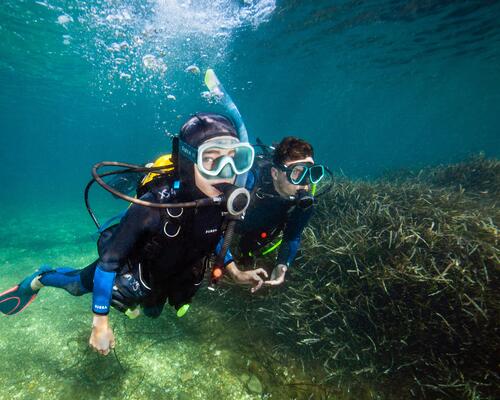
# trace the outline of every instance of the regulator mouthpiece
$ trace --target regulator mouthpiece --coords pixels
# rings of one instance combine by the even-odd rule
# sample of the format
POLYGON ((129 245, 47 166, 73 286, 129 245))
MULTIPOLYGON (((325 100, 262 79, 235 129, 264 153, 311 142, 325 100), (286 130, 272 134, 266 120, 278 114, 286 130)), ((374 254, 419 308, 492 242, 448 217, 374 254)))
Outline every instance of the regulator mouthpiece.
POLYGON ((223 192, 226 208, 228 213, 233 216, 239 216, 243 214, 249 206, 250 200, 250 194, 246 188, 242 188, 228 183, 223 183, 221 184, 214 185, 217 189, 223 192))
POLYGON ((303 209, 306 209, 310 207, 314 204, 314 198, 310 193, 303 189, 297 191, 297 195, 294 198, 294 200, 297 205, 298 206, 303 209))

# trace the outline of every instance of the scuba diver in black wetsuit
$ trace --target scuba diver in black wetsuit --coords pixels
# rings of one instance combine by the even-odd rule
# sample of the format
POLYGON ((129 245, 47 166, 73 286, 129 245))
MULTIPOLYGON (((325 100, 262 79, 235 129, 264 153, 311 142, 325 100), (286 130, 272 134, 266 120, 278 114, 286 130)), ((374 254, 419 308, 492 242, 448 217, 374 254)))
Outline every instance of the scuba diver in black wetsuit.
MULTIPOLYGON (((249 195, 245 189, 233 186, 235 176, 247 172, 251 167, 255 152, 248 143, 240 142, 234 125, 229 119, 219 114, 200 114, 191 117, 182 127, 178 139, 176 174, 161 174, 136 202, 147 202, 161 205, 170 204, 170 208, 162 208, 132 204, 119 223, 103 231, 98 241, 99 258, 84 269, 61 268, 53 269, 43 267, 25 279, 17 286, 0 295, 0 311, 6 314, 16 314, 28 306, 43 286, 63 288, 75 297, 88 293, 93 293, 92 309, 94 314, 92 331, 89 343, 93 349, 105 355, 114 347, 114 335, 108 323, 108 315, 111 305, 121 311, 141 306, 145 315, 152 317, 159 316, 166 302, 176 308, 179 316, 187 310, 187 306, 201 284, 209 256, 215 252, 220 254, 227 245, 220 240, 224 229, 229 230, 225 215, 237 208, 241 210, 248 205, 249 195), (196 206, 179 206, 196 200, 196 206), (226 195, 227 203, 220 201, 226 195)), ((233 263, 226 268, 236 282, 253 286, 257 290, 263 283, 262 276, 267 277, 265 270, 239 271, 233 263)), ((222 263, 229 264, 231 259, 227 255, 222 263)))
POLYGON ((313 211, 315 185, 321 181, 326 172, 331 174, 326 167, 314 163, 312 146, 304 140, 293 137, 285 137, 276 147, 272 153, 265 146, 263 154, 255 158, 254 165, 249 173, 246 185, 247 189, 252 193, 252 199, 242 224, 238 225, 237 232, 241 236, 236 250, 244 263, 250 257, 258 255, 264 255, 278 248, 276 263, 269 281, 265 281, 264 285, 276 286, 284 282, 286 272, 294 260, 300 245, 302 231, 307 225, 313 211), (278 240, 280 233, 282 238, 278 240))

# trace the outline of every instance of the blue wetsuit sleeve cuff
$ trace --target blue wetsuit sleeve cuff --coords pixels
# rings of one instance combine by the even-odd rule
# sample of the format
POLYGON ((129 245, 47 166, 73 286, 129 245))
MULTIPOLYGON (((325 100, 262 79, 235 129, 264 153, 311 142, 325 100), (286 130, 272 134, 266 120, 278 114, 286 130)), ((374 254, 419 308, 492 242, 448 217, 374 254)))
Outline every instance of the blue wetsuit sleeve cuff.
POLYGON ((294 260, 297 254, 298 250, 300 246, 300 237, 293 240, 286 242, 282 243, 279 254, 277 258, 277 263, 287 265, 285 266, 290 267, 294 260))
POLYGON ((93 297, 92 309, 94 313, 98 314, 105 315, 109 313, 113 287, 114 282, 116 274, 115 272, 109 272, 104 270, 99 266, 97 266, 94 276, 93 297))
POLYGON ((229 248, 225 256, 224 261, 224 265, 225 267, 230 263, 234 261, 234 258, 229 248))

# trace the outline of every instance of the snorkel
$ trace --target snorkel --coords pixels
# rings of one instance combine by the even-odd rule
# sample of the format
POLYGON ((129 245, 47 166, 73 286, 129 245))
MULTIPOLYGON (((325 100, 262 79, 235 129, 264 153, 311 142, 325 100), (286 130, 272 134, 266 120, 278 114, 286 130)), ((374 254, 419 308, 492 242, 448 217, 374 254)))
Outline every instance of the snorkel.
MULTIPOLYGON (((224 106, 235 123, 239 138, 240 143, 249 143, 247 130, 240 113, 234 102, 221 83, 212 69, 208 69, 205 74, 204 82, 211 93, 217 97, 223 106, 224 106)), ((236 186, 245 187, 248 173, 243 173, 245 174, 238 175, 236 181, 236 186)))
MULTIPOLYGON (((204 82, 211 94, 217 97, 221 103, 226 109, 236 126, 240 143, 248 143, 248 133, 240 113, 234 102, 228 94, 212 69, 208 69, 205 74, 204 82)), ((220 280, 223 274, 224 260, 234 234, 235 225, 238 220, 242 220, 244 216, 244 211, 237 216, 228 214, 228 221, 224 236, 223 243, 221 249, 217 255, 211 274, 211 284, 208 289, 214 290, 213 286, 220 280)), ((243 190, 249 193, 245 188, 248 172, 246 172, 237 176, 235 186, 239 187, 237 191, 243 190)), ((231 190, 232 185, 218 188, 227 196, 226 191, 231 190)))

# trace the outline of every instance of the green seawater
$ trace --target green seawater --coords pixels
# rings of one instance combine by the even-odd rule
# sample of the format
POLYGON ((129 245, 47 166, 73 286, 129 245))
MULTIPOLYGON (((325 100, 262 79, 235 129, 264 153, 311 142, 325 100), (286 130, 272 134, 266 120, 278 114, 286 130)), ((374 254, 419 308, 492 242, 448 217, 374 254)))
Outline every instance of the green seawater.
MULTIPOLYGON (((0 5, 0 181, 0 292, 13 286, 41 265, 83 267, 97 258, 93 224, 83 205, 83 190, 90 177, 91 165, 105 159, 144 164, 171 150, 170 135, 177 133, 183 121, 196 111, 225 111, 205 91, 202 72, 213 67, 240 109, 253 141, 258 137, 269 144, 287 135, 303 136, 313 144, 317 160, 330 166, 334 172, 355 179, 376 177, 386 171, 455 162, 482 151, 490 158, 500 156, 500 74, 500 2, 389 1, 285 0, 96 0, 3 0, 0 5), (202 71, 199 75, 186 69, 194 64, 202 71)), ((251 323, 245 303, 252 297, 245 287, 227 309, 233 290, 226 281, 215 294, 201 288, 185 318, 177 318, 173 309, 166 309, 159 319, 129 319, 115 311, 110 315, 117 339, 116 352, 101 358, 87 348, 91 327, 90 296, 73 297, 61 290, 46 288, 20 316, 0 318, 0 399, 362 399, 385 398, 367 382, 354 388, 350 382, 325 382, 323 364, 306 351, 302 353, 268 325, 251 323)), ((95 187, 90 196, 101 221, 127 206, 95 187)), ((258 294, 273 302, 272 289, 258 294)))

